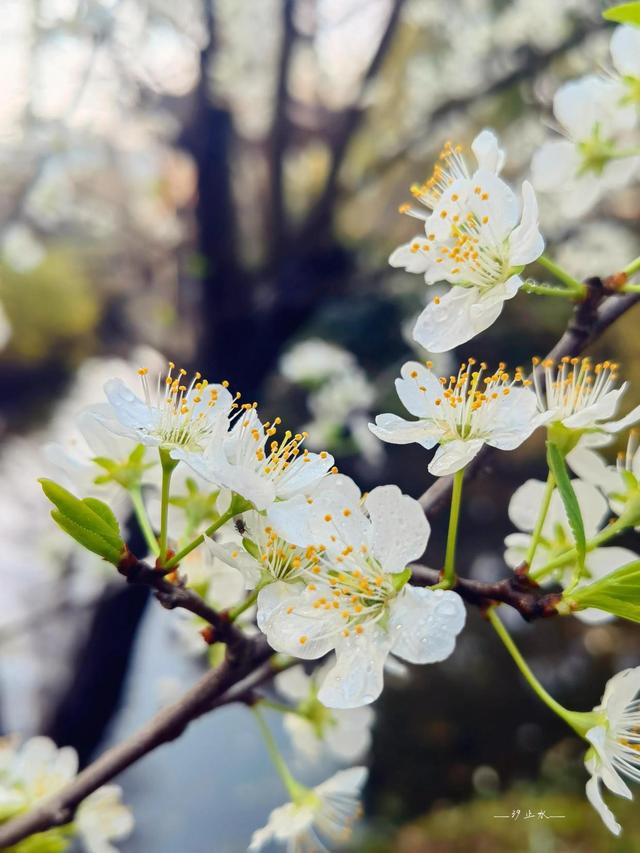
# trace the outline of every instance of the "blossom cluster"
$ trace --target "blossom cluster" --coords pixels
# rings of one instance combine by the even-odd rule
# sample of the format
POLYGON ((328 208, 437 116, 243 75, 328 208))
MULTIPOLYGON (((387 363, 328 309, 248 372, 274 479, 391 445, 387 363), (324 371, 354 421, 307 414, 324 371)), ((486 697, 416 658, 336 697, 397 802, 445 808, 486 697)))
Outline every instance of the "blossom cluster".
MULTIPOLYGON (((539 359, 512 369, 469 357, 445 376, 438 375, 433 359, 404 363, 394 387, 410 419, 386 411, 367 424, 364 415, 374 404, 373 389, 350 353, 321 341, 307 341, 283 356, 280 369, 288 379, 309 388, 318 430, 346 421, 363 455, 380 441, 400 445, 415 443, 433 453, 426 468, 434 477, 453 477, 446 554, 437 581, 422 586, 413 568, 429 546, 431 527, 419 502, 390 483, 363 493, 353 478, 338 472, 333 455, 303 429, 293 433, 277 417, 267 420, 225 381, 213 383, 172 363, 138 368, 136 384, 114 377, 104 384, 105 399, 84 409, 77 420, 82 450, 51 446, 47 455, 74 494, 47 480, 42 486, 56 507, 53 517, 71 537, 120 567, 131 557, 119 525, 132 509, 153 561, 169 582, 188 586, 243 630, 261 632, 279 659, 274 699, 261 695, 254 710, 291 802, 274 811, 265 827, 255 832, 249 849, 258 850, 273 840, 287 842, 290 849, 333 849, 347 837, 360 810, 359 799, 368 772, 361 766, 345 769, 312 790, 300 784, 284 765, 261 714, 260 705, 279 710, 297 753, 311 762, 326 754, 346 764, 361 759, 369 747, 373 702, 382 694, 386 673, 404 666, 442 662, 452 654, 466 621, 455 557, 464 473, 485 447, 514 452, 540 430, 547 439, 548 478, 524 482, 510 500, 509 517, 516 529, 505 538, 505 566, 536 589, 552 582, 552 611, 594 623, 638 613, 633 595, 640 558, 634 550, 610 544, 615 535, 640 528, 640 452, 633 430, 625 453, 614 467, 601 455, 617 436, 640 421, 640 406, 618 415, 628 384, 620 381, 618 363, 571 356, 539 359)), ((415 201, 400 210, 421 223, 421 231, 391 254, 390 264, 423 276, 426 285, 448 284, 446 294, 435 296, 416 320, 412 337, 432 355, 449 351, 487 329, 519 291, 583 300, 587 288, 544 255, 535 189, 562 193, 562 204, 575 215, 589 207, 634 172, 638 153, 626 141, 637 125, 639 31, 625 26, 615 31, 611 46, 615 72, 565 85, 556 95, 553 109, 569 140, 546 143, 533 159, 533 178, 514 191, 502 177, 506 157, 494 132, 484 130, 472 141, 473 164, 459 146, 447 141, 429 179, 411 188, 415 201), (563 287, 534 282, 523 273, 534 262, 553 273, 563 287)), ((612 832, 621 830, 601 796, 600 783, 616 794, 631 796, 620 774, 639 780, 639 668, 623 671, 609 682, 600 705, 588 713, 567 711, 546 693, 515 648, 490 599, 486 615, 537 694, 587 740, 588 797, 612 832)), ((190 615, 177 625, 192 650, 204 648, 196 630, 204 624, 190 615)), ((625 270, 623 285, 640 267, 636 261, 625 270)), ((209 652, 214 663, 223 650, 216 643, 209 652)))

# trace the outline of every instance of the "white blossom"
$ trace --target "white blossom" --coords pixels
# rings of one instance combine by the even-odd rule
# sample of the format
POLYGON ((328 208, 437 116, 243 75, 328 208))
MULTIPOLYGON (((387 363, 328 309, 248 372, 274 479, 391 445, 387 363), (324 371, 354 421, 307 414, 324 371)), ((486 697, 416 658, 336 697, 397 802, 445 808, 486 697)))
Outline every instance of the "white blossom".
MULTIPOLYGON (((18 746, 16 739, 6 738, 0 742, 0 817, 12 802, 16 812, 29 809, 37 802, 58 792, 74 778, 78 771, 78 755, 72 747, 58 748, 52 740, 38 735, 18 746)), ((117 849, 110 842, 126 838, 132 831, 134 823, 132 813, 121 801, 121 789, 113 784, 98 788, 79 805, 73 824, 73 829, 80 837, 87 853, 117 853, 117 849)))
POLYGON ((271 841, 286 842, 288 851, 316 851, 320 853, 329 853, 350 839, 353 825, 362 813, 360 794, 368 773, 366 767, 354 767, 339 772, 323 783, 309 791, 299 801, 291 802, 277 808, 271 813, 267 825, 253 834, 248 851, 259 851, 271 841))
POLYGON ((594 708, 594 713, 601 717, 601 721, 586 732, 586 737, 592 746, 585 757, 585 765, 591 776, 586 786, 587 796, 609 830, 615 835, 620 835, 621 827, 604 801, 600 788, 602 782, 611 792, 628 799, 632 799, 632 793, 622 776, 626 776, 634 781, 640 781, 640 701, 636 698, 640 689, 640 667, 623 670, 608 681, 600 704, 594 708))
POLYGON ((174 452, 174 456, 185 461, 204 479, 230 489, 252 503, 258 511, 266 509, 277 500, 285 500, 295 495, 310 492, 327 475, 335 462, 328 452, 312 453, 305 448, 301 453, 301 445, 306 436, 302 433, 293 434, 287 429, 280 439, 275 438, 280 419, 276 418, 272 424, 261 422, 255 409, 250 406, 238 408, 235 422, 228 432, 219 432, 203 452, 186 448, 174 452))
POLYGON ((219 384, 210 384, 196 372, 187 386, 185 378, 187 372, 181 368, 174 375, 175 365, 169 361, 169 369, 164 377, 158 372, 155 381, 150 381, 148 368, 138 370, 144 399, 139 398, 121 379, 110 379, 105 386, 105 392, 111 408, 100 418, 105 427, 113 432, 145 445, 176 451, 199 453, 226 427, 228 415, 232 405, 232 398, 227 388, 219 384))
POLYGON ((334 757, 345 762, 351 762, 359 759, 369 750, 374 712, 369 706, 350 709, 330 709, 323 705, 317 697, 325 676, 335 663, 333 659, 307 675, 300 665, 281 672, 275 679, 275 685, 279 693, 296 704, 295 712, 284 715, 283 724, 297 751, 308 761, 317 762, 325 753, 325 749, 334 757))
POLYGON ((579 436, 583 444, 592 446, 610 443, 614 435, 640 421, 640 404, 619 420, 612 420, 628 387, 627 381, 617 386, 619 364, 607 361, 593 365, 590 358, 571 358, 567 356, 562 358, 557 366, 552 359, 541 361, 537 357, 533 361, 534 366, 533 379, 540 412, 545 414, 550 427, 559 424, 579 436))
POLYGON ((487 366, 483 362, 477 369, 475 359, 470 359, 468 363, 463 363, 456 376, 438 378, 430 369, 431 363, 408 362, 401 369, 401 378, 396 380, 396 390, 403 404, 418 420, 408 421, 390 413, 379 415, 369 429, 382 440, 396 444, 418 443, 428 450, 440 445, 428 467, 429 472, 438 476, 451 474, 467 465, 485 444, 504 450, 513 450, 523 443, 545 419, 536 412, 536 395, 527 387, 528 381, 517 368, 512 379, 502 363, 494 374, 486 374, 487 366))
POLYGON ((538 191, 552 193, 565 216, 581 216, 611 191, 624 186, 634 177, 640 158, 627 156, 618 158, 616 153, 622 148, 628 148, 627 136, 637 123, 636 106, 624 103, 625 90, 621 82, 590 75, 560 86, 554 98, 552 110, 566 139, 546 141, 535 153, 532 160, 532 181, 538 191))
POLYGON ((280 372, 291 382, 303 384, 314 384, 326 381, 332 377, 342 375, 356 367, 356 359, 351 353, 339 346, 319 338, 310 338, 295 345, 280 358, 279 364, 280 372))
MULTIPOLYGON (((505 562, 514 569, 521 565, 527 554, 540 507, 543 503, 545 483, 535 480, 528 480, 513 494, 509 506, 509 518, 521 532, 507 535, 505 539, 505 562)), ((530 569, 534 574, 549 562, 572 548, 574 540, 564 504, 556 488, 552 494, 545 520, 543 524, 538 545, 530 569)), ((607 501, 596 487, 580 480, 573 480, 572 484, 581 513, 586 539, 591 539, 601 530, 608 516, 607 501)), ((585 563, 585 572, 579 584, 590 583, 637 559, 638 555, 626 548, 611 546, 595 548, 587 552, 585 563)), ((575 616, 582 621, 592 624, 609 621, 611 615, 593 608, 576 611, 575 616)), ((576 567, 575 561, 557 569, 544 579, 565 584, 569 582, 576 567)))
POLYGON ((602 490, 606 495, 612 510, 618 517, 628 510, 637 520, 636 529, 640 528, 640 451, 637 432, 632 429, 625 452, 619 452, 615 465, 608 465, 599 453, 591 448, 579 445, 567 455, 567 463, 578 476, 602 490))
POLYGON ((614 29, 610 44, 610 48, 613 64, 627 90, 624 100, 637 102, 640 98, 640 28, 633 26, 621 26, 614 29))
POLYGON ((425 220, 424 232, 394 251, 390 258, 390 265, 423 275, 427 285, 445 280, 454 286, 443 297, 436 296, 417 319, 413 334, 417 342, 432 352, 449 351, 489 327, 498 317, 505 301, 515 296, 523 282, 520 274, 525 265, 537 259, 543 251, 544 242, 538 228, 538 209, 534 191, 529 183, 524 182, 522 207, 511 189, 497 176, 505 157, 492 133, 484 130, 472 143, 480 167, 471 175, 459 148, 447 143, 440 157, 445 166, 437 165, 431 178, 421 185, 412 187, 414 197, 433 212, 428 216, 406 204, 401 211, 425 220))
POLYGON ((361 502, 360 490, 347 478, 342 478, 341 488, 328 489, 314 496, 304 515, 301 502, 296 541, 315 549, 318 567, 302 590, 279 582, 262 589, 258 623, 273 649, 304 659, 316 659, 335 649, 336 662, 324 679, 317 698, 330 708, 354 708, 375 701, 383 688, 383 666, 390 652, 412 663, 429 663, 444 660, 454 649, 456 638, 466 619, 462 600, 455 592, 417 588, 406 583, 411 571, 405 567, 423 553, 429 537, 430 527, 418 502, 400 492, 396 486, 377 487, 361 502))

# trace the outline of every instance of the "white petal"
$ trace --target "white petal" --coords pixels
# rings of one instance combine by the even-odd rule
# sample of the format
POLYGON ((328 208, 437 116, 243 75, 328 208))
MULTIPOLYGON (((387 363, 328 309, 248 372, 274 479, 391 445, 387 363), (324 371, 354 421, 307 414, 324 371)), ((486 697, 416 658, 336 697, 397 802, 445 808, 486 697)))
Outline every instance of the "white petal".
POLYGON ((499 242, 509 234, 517 224, 520 213, 520 204, 512 189, 499 177, 493 173, 480 169, 472 177, 472 182, 481 188, 482 192, 471 194, 469 201, 469 207, 481 223, 485 216, 489 217, 488 228, 482 231, 491 235, 494 241, 499 242))
POLYGON ((442 476, 452 474, 463 468, 477 455, 484 443, 482 439, 473 439, 465 440, 459 439, 445 443, 438 448, 428 467, 429 472, 436 476, 442 476))
POLYGON ((532 186, 527 180, 522 184, 523 208, 520 224, 514 229, 509 239, 510 251, 510 261, 513 266, 527 265, 537 259, 542 253, 544 249, 544 241, 538 226, 538 203, 532 186))
POLYGON ((398 487, 394 485, 375 487, 366 499, 365 506, 371 520, 371 549, 385 572, 401 572, 411 562, 418 559, 424 552, 429 538, 430 526, 422 508, 416 500, 402 493, 398 487))
POLYGON ((586 784, 586 792, 588 800, 601 817, 606 827, 616 836, 620 835, 621 831, 621 826, 616 820, 613 813, 604 802, 600 788, 598 776, 593 775, 586 784))
POLYGON ((335 755, 345 761, 352 761, 357 760, 368 751, 371 741, 371 735, 370 728, 373 722, 374 712, 369 706, 359 707, 359 708, 336 710, 333 717, 334 723, 328 727, 325 736, 327 745, 335 755))
POLYGON ((446 352, 469 340, 492 324, 501 313, 504 301, 508 296, 503 286, 496 286, 483 292, 474 287, 453 286, 438 302, 432 300, 418 317, 413 332, 414 340, 432 352, 446 352))
POLYGON ((632 26, 621 26, 615 28, 610 44, 610 49, 614 66, 621 75, 640 79, 640 29, 632 26))
POLYGON ((606 493, 621 490, 622 484, 617 470, 608 466, 599 454, 590 448, 579 445, 567 455, 567 462, 570 468, 583 480, 603 489, 606 493))
POLYGON ((217 558, 227 565, 232 567, 238 571, 243 577, 246 589, 253 589, 261 578, 261 571, 260 564, 240 546, 236 543, 218 543, 209 537, 205 537, 205 542, 207 549, 211 556, 217 558))
POLYGON ((562 191, 565 185, 573 179, 580 169, 580 157, 575 145, 567 140, 546 142, 534 152, 531 165, 533 184, 537 190, 545 192, 562 191))
POLYGON ((412 415, 421 418, 433 418, 435 406, 433 401, 442 395, 442 387, 438 379, 432 371, 417 361, 411 361, 404 364, 401 370, 401 378, 396 380, 395 385, 398 396, 405 407, 412 415))
POLYGON ((318 694, 320 701, 328 707, 342 709, 359 707, 375 701, 382 691, 384 663, 389 651, 390 641, 384 632, 376 626, 366 626, 364 632, 357 636, 354 632, 347 638, 340 637, 336 644, 336 664, 328 673, 318 694))
POLYGON ((602 704, 614 726, 627 707, 634 699, 640 691, 640 667, 626 669, 613 676, 607 683, 603 697, 602 704))
MULTIPOLYGON (((303 659, 318 659, 334 648, 335 639, 342 627, 339 612, 335 610, 328 611, 315 609, 310 596, 304 593, 288 597, 272 608, 273 599, 264 595, 276 584, 272 584, 259 592, 258 603, 258 625, 265 634, 269 643, 274 650, 303 659)), ((324 593, 328 599, 332 596, 328 586, 324 593)), ((314 597, 322 595, 320 587, 314 597)))
POLYGON ((576 429, 591 426, 597 422, 609 419, 615 414, 621 399, 628 387, 628 383, 624 383, 621 387, 607 392, 594 403, 568 417, 563 420, 565 426, 572 429, 576 429))
POLYGON ((390 608, 389 631, 393 639, 391 650, 394 654, 410 662, 418 664, 432 663, 446 659, 454 651, 456 638, 464 626, 466 613, 462 600, 456 592, 429 589, 406 585, 390 608))
POLYGON ((513 494, 508 507, 508 517, 519 530, 531 533, 535 527, 546 485, 541 481, 530 479, 518 488, 513 494))
POLYGON ((602 726, 596 726, 588 731, 585 736, 595 749, 599 760, 598 774, 609 790, 618 795, 628 799, 632 799, 632 794, 629 788, 625 782, 614 767, 608 752, 607 745, 607 733, 602 726))
POLYGON ((274 680, 278 692, 291 701, 299 702, 307 698, 310 692, 312 684, 312 680, 305 672, 303 666, 294 666, 278 674, 274 680))
POLYGON ((305 456, 301 456, 291 463, 276 484, 276 493, 279 498, 286 499, 304 491, 311 491, 315 483, 327 474, 334 464, 334 457, 326 452, 322 454, 310 453, 305 456))
POLYGON ((409 272, 423 274, 431 265, 431 261, 428 255, 420 249, 417 251, 412 251, 412 246, 418 245, 422 246, 426 241, 424 234, 415 237, 408 243, 402 245, 396 249, 394 251, 389 258, 389 264, 395 268, 402 268, 409 272))
POLYGON ((480 169, 498 174, 501 170, 505 161, 505 153, 499 146, 498 138, 492 131, 485 129, 478 134, 473 141, 471 147, 480 169))
POLYGON ((640 406, 637 406, 622 418, 617 421, 604 424, 601 426, 606 432, 615 434, 628 428, 636 424, 640 419, 640 406))
POLYGON ((417 443, 430 450, 438 441, 439 435, 431 424, 425 421, 407 421, 394 414, 386 413, 376 416, 375 424, 369 424, 370 431, 380 439, 389 443, 398 444, 417 443))

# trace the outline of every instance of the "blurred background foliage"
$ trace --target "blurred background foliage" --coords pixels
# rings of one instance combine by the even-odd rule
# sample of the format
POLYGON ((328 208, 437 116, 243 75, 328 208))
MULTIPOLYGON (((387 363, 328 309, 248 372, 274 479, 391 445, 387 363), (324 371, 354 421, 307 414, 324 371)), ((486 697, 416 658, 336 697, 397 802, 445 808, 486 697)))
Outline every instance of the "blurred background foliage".
MULTIPOLYGON (((421 448, 373 447, 365 435, 368 413, 399 409, 392 382, 402 362, 416 353, 406 331, 426 300, 422 279, 387 267, 388 253, 414 232, 398 211, 411 183, 424 178, 447 137, 467 145, 484 125, 498 130, 508 151, 507 178, 516 183, 526 177, 531 153, 549 131, 551 96, 563 80, 607 65, 608 34, 594 0, 185 0, 3 0, 1 17, 0 196, 0 368, 0 522, 2 529, 0 624, 0 729, 47 733, 78 748, 85 762, 108 737, 132 724, 131 683, 156 684, 163 658, 132 653, 148 640, 146 597, 122 587, 101 567, 61 542, 32 483, 46 471, 41 444, 70 435, 73 410, 102 398, 101 384, 126 358, 138 365, 137 347, 150 346, 216 380, 223 378, 295 427, 311 421, 332 438, 341 470, 356 476, 363 488, 390 481, 416 497, 430 484, 421 448), (347 381, 332 388, 320 417, 305 389, 277 367, 287 349, 312 337, 335 343, 353 354, 347 381)), ((451 662, 414 671, 410 682, 388 690, 379 704, 368 796, 369 831, 357 849, 376 851, 579 851, 636 849, 640 835, 637 812, 618 804, 626 835, 615 845, 586 805, 578 746, 526 691, 476 613, 451 662), (516 808, 567 814, 564 822, 494 820, 516 808)), ((534 667, 564 703, 581 708, 594 704, 610 671, 638 663, 637 639, 620 623, 586 629, 567 620, 531 627, 513 622, 534 667)), ((614 272, 638 253, 639 194, 632 188, 610 198, 584 222, 562 222, 553 206, 542 204, 541 217, 550 252, 577 277, 614 272)), ((501 551, 509 495, 526 477, 542 475, 540 444, 534 441, 478 479, 468 491, 460 555, 468 573, 485 580, 505 575, 501 551)), ((567 323, 568 306, 523 294, 508 304, 499 322, 457 354, 518 363, 547 351, 567 323)), ((640 341, 634 314, 610 331, 597 350, 622 362, 626 376, 640 386, 640 341)), ((204 853, 201 839, 211 832, 204 792, 179 804, 200 834, 188 853, 204 853)), ((169 852, 156 815, 157 836, 144 824, 123 850, 169 852)), ((220 850, 242 850, 247 825, 238 819, 220 850)), ((142 809, 153 782, 139 778, 128 795, 142 809)), ((443 549, 443 524, 436 524, 428 557, 435 566, 443 549)), ((452 361, 444 356, 436 364, 447 373, 452 361)))

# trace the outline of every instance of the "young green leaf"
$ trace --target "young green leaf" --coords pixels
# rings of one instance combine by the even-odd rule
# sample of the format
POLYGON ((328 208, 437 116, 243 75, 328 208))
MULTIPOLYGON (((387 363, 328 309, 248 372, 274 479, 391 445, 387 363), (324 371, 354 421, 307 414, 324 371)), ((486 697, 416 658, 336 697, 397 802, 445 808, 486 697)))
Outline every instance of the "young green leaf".
POLYGON ((116 566, 122 557, 122 548, 115 548, 112 543, 103 538, 100 534, 91 529, 86 528, 70 518, 64 515, 58 510, 52 510, 51 515, 53 519, 59 527, 73 539, 84 547, 102 557, 116 566))
POLYGON ((618 5, 605 10, 602 14, 604 19, 621 24, 626 24, 636 26, 640 26, 640 2, 631 2, 618 5))
POLYGON ((595 608, 635 622, 640 622, 640 561, 634 561, 594 582, 574 590, 566 594, 564 599, 572 610, 590 608, 595 608))
MULTIPOLYGON (((53 481, 44 478, 40 480, 44 493, 57 508, 61 515, 80 527, 94 532, 107 542, 116 550, 120 551, 123 546, 117 522, 108 507, 101 505, 105 508, 99 512, 88 503, 78 498, 61 486, 53 481), (109 520, 105 519, 111 516, 109 520)), ((94 507, 102 502, 96 501, 94 507)))
POLYGON ((121 538, 119 524, 116 517, 108 505, 95 498, 89 497, 83 499, 83 503, 99 516, 106 522, 119 539, 121 538))
POLYGON ((581 574, 584 570, 584 566, 586 551, 586 539, 581 511, 574 489, 573 489, 563 454, 554 442, 547 442, 547 461, 563 503, 576 546, 578 565, 581 574))

